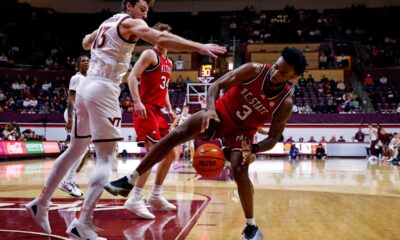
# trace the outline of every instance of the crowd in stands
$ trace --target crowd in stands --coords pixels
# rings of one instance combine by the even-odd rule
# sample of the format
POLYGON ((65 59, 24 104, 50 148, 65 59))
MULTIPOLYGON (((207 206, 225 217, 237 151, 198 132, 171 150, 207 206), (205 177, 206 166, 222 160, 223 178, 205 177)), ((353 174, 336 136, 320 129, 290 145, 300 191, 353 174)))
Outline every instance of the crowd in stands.
MULTIPOLYGON (((286 42, 321 42, 319 58, 319 67, 323 69, 343 66, 348 63, 344 55, 354 55, 354 49, 350 50, 353 40, 359 41, 365 45, 370 54, 370 62, 365 63, 374 66, 390 66, 399 64, 399 40, 400 33, 393 30, 391 24, 400 21, 398 14, 399 7, 390 7, 369 9, 362 5, 349 8, 322 11, 297 9, 288 6, 281 10, 271 10, 256 12, 251 6, 239 11, 212 13, 200 13, 194 16, 189 13, 150 13, 149 26, 158 21, 164 21, 174 26, 174 32, 188 38, 201 41, 224 38, 221 29, 228 31, 228 40, 234 36, 244 44, 251 43, 286 42), (333 43, 327 39, 336 39, 333 43), (221 20, 227 18, 227 23, 221 20), (181 19, 186 19, 183 25, 181 19), (341 56, 337 60, 334 56, 341 56)), ((81 53, 81 38, 102 21, 113 14, 108 10, 93 14, 60 13, 48 8, 35 8, 26 3, 20 3, 16 0, 3 0, 0 9, 0 66, 28 66, 47 69, 65 69, 74 70, 76 59, 81 53), (73 29, 72 35, 68 29, 73 29)), ((0 111, 9 111, 29 113, 63 112, 66 106, 67 91, 69 79, 40 79, 36 77, 22 74, 14 79, 9 79, 0 73, 0 111)), ((304 77, 293 86, 294 113, 357 113, 362 111, 363 103, 347 82, 323 78, 317 81, 310 75, 304 77)), ((366 83, 366 88, 376 112, 391 113, 400 112, 400 82, 383 76, 378 79, 372 79, 372 83, 366 83)), ((182 106, 186 90, 185 84, 192 81, 189 79, 179 78, 169 84, 173 107, 182 106)), ((123 111, 132 111, 133 107, 127 84, 122 84, 120 99, 123 111)), ((303 52, 315 51, 306 47, 303 52)))
POLYGON ((400 113, 400 81, 389 79, 384 75, 378 77, 380 78, 376 78, 370 74, 367 74, 363 80, 364 86, 364 90, 368 93, 374 108, 377 112, 386 113, 400 113))
POLYGON ((8 77, 3 75, 4 76, 0 76, 0 112, 11 112, 32 113, 30 114, 38 113, 63 112, 66 107, 67 92, 69 81, 69 79, 61 78, 57 77, 54 81, 41 80, 34 76, 25 75, 24 77, 18 75, 16 79, 8 79, 8 77))
POLYGON ((342 80, 337 82, 333 79, 329 79, 324 76, 317 82, 310 73, 307 78, 301 77, 299 81, 293 85, 292 92, 294 100, 293 113, 307 114, 316 113, 357 113, 361 112, 361 102, 358 96, 354 92, 349 83, 342 80))
MULTIPOLYGON (((174 33, 193 40, 204 41, 216 40, 229 45, 233 37, 240 40, 242 44, 251 43, 284 42, 325 42, 331 44, 330 39, 340 40, 332 46, 320 49, 321 53, 321 67, 325 68, 335 62, 335 56, 354 54, 354 51, 347 51, 352 41, 357 40, 364 44, 369 54, 369 65, 374 66, 385 66, 400 65, 399 43, 400 33, 393 30, 392 25, 400 20, 398 15, 399 7, 367 8, 363 5, 357 5, 350 8, 319 11, 299 9, 289 6, 281 10, 263 10, 257 13, 253 7, 246 7, 241 11, 219 12, 201 12, 196 15, 189 13, 149 13, 148 24, 152 25, 159 21, 165 22, 173 26, 174 33)), ((63 13, 57 12, 49 8, 35 8, 26 3, 20 3, 16 0, 3 0, 0 9, 0 66, 15 65, 21 66, 25 65, 53 69, 73 69, 77 58, 82 52, 81 41, 84 35, 91 31, 114 13, 108 10, 93 14, 63 13)))
POLYGON ((22 132, 21 133, 20 128, 17 123, 13 122, 14 123, 8 123, 4 126, 0 126, 0 140, 8 140, 12 141, 17 140, 25 141, 30 140, 30 141, 34 140, 41 141, 45 141, 45 137, 41 135, 37 135, 34 131, 30 129, 26 129, 22 132))

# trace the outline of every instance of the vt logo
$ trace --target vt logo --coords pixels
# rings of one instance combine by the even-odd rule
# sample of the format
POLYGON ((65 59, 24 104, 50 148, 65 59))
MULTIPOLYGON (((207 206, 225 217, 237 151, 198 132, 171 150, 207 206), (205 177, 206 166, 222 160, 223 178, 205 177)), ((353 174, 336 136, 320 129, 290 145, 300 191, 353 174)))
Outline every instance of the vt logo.
POLYGON ((121 122, 122 118, 117 117, 115 118, 108 118, 108 119, 112 125, 117 127, 121 125, 121 122))

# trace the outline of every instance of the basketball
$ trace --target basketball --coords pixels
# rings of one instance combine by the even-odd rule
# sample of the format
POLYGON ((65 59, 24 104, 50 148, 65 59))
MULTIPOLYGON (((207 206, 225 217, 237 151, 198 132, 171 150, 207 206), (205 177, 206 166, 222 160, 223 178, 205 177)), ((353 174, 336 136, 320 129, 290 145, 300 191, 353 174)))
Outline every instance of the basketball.
POLYGON ((213 177, 219 175, 225 165, 225 159, 223 151, 219 147, 214 144, 207 143, 200 146, 196 151, 193 158, 193 165, 196 170, 198 174, 202 175, 204 177, 213 177))

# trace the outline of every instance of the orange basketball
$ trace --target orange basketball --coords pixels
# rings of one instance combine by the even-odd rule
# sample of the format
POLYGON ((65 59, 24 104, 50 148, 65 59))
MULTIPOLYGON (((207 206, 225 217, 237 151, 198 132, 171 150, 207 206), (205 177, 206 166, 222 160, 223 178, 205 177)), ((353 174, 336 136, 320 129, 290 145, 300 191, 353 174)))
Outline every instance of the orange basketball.
POLYGON ((223 169, 225 165, 225 159, 223 151, 219 147, 214 144, 207 143, 200 146, 196 151, 193 158, 193 165, 197 172, 199 174, 205 177, 213 177, 219 175, 223 169))

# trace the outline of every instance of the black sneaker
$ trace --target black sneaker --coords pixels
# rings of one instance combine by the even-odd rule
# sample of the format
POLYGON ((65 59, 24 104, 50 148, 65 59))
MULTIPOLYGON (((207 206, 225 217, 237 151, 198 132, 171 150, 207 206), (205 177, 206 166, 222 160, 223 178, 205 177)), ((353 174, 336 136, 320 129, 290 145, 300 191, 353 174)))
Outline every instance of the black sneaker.
POLYGON ((134 186, 128 182, 128 179, 125 175, 124 177, 114 181, 112 181, 108 183, 104 186, 105 190, 109 192, 111 194, 115 196, 120 195, 126 197, 127 197, 134 186))
POLYGON ((255 225, 246 225, 246 226, 242 233, 243 237, 243 240, 261 240, 263 239, 263 235, 260 231, 258 227, 255 225))

